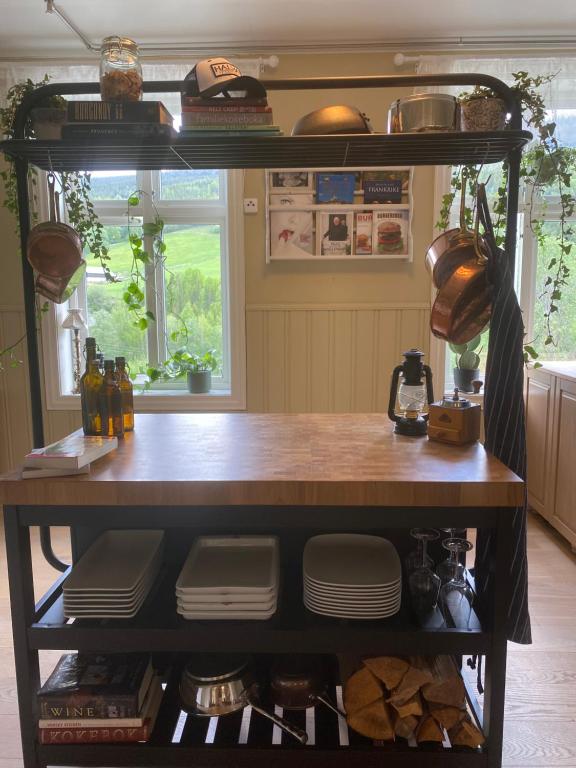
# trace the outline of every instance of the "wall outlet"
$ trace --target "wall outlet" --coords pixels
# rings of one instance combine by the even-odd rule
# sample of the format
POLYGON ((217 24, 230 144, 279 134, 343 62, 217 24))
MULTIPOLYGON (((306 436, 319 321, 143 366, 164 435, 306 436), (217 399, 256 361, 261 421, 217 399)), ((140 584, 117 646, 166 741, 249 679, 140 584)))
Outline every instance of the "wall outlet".
POLYGON ((244 198, 244 214, 256 214, 258 211, 258 198, 244 198))

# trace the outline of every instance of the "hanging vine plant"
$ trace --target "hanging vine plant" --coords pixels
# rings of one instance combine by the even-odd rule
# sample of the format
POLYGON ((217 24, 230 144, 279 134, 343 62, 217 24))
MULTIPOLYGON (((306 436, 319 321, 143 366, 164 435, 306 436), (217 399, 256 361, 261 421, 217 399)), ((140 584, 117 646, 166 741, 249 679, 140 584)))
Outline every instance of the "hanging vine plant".
MULTIPOLYGON (((524 121, 535 134, 535 142, 522 158, 520 177, 531 186, 528 209, 529 223, 540 248, 545 249, 545 220, 537 215, 537 207, 542 205, 542 192, 544 188, 554 188, 559 206, 559 227, 557 237, 558 255, 550 259, 546 267, 547 273, 540 299, 545 303, 544 318, 546 333, 543 344, 547 346, 556 344, 552 327, 552 318, 559 310, 563 292, 570 277, 570 270, 567 259, 573 248, 574 229, 569 220, 575 211, 576 199, 571 188, 572 180, 576 171, 576 150, 559 144, 556 134, 556 124, 548 119, 548 111, 543 97, 538 89, 553 79, 554 75, 532 77, 523 70, 512 74, 514 82, 511 88, 520 101, 524 121)), ((453 169, 450 192, 443 197, 438 227, 445 230, 448 226, 451 209, 464 184, 468 193, 474 197, 476 184, 483 169, 480 165, 453 169)), ((496 216, 495 228, 498 245, 503 245, 505 238, 505 222, 507 199, 507 166, 503 164, 501 177, 494 195, 493 209, 496 216)), ((461 95, 461 99, 480 98, 494 98, 495 94, 489 89, 477 87, 472 93, 461 95)), ((526 361, 538 358, 534 342, 524 346, 526 361)), ((472 211, 466 207, 466 217, 469 224, 472 219, 472 211)))

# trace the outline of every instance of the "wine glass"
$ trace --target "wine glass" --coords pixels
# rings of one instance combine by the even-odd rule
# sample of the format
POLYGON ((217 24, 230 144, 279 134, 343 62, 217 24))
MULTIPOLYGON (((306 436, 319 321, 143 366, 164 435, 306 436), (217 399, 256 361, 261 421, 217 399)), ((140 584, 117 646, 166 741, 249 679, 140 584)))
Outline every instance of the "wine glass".
POLYGON ((409 586, 413 608, 418 617, 424 617, 436 608, 441 583, 440 579, 433 571, 433 562, 427 553, 427 542, 439 538, 439 533, 435 529, 412 528, 410 534, 419 541, 420 548, 420 561, 417 567, 409 574, 409 586))
POLYGON ((473 590, 465 579, 465 570, 459 561, 459 555, 472 550, 472 543, 464 539, 451 538, 442 543, 454 556, 452 577, 440 589, 440 600, 446 616, 450 614, 455 627, 467 629, 469 626, 474 596, 473 590))
POLYGON ((424 566, 432 569, 435 565, 432 559, 427 553, 427 543, 438 538, 439 534, 436 529, 412 528, 410 531, 410 535, 417 540, 417 547, 408 554, 405 559, 405 567, 408 574, 424 566))
POLYGON ((442 541, 442 546, 450 553, 447 559, 440 562, 436 568, 436 573, 440 578, 443 585, 451 580, 456 573, 463 578, 465 569, 464 564, 459 559, 457 550, 452 545, 448 546, 448 542, 461 541, 466 541, 466 540, 455 536, 456 529, 441 529, 451 532, 450 536, 442 541))

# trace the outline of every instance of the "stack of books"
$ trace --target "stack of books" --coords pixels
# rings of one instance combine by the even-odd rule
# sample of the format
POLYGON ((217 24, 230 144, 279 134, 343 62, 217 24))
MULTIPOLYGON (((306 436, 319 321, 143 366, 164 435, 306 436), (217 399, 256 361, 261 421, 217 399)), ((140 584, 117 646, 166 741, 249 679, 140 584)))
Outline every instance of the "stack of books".
POLYGON ((106 142, 117 139, 133 139, 140 140, 149 139, 161 141, 171 141, 178 135, 173 127, 173 117, 162 103, 158 101, 124 102, 96 101, 74 101, 68 103, 67 124, 63 126, 62 135, 63 140, 86 140, 106 142))
POLYGON ((60 440, 43 448, 35 449, 25 456, 22 474, 23 479, 84 474, 89 472, 91 463, 117 448, 119 440, 115 437, 101 437, 85 436, 80 432, 75 432, 60 440))
POLYGON ((255 97, 233 98, 215 97, 207 98, 187 95, 183 94, 181 98, 182 104, 182 123, 179 136, 186 138, 201 136, 212 136, 222 134, 231 135, 279 135, 281 132, 279 127, 273 124, 273 118, 272 109, 268 104, 266 97, 255 97))
POLYGON ((151 735, 161 703, 163 692, 159 676, 155 675, 150 656, 146 654, 87 654, 73 653, 62 656, 53 672, 37 694, 39 718, 39 741, 43 744, 61 744, 147 741, 151 735))

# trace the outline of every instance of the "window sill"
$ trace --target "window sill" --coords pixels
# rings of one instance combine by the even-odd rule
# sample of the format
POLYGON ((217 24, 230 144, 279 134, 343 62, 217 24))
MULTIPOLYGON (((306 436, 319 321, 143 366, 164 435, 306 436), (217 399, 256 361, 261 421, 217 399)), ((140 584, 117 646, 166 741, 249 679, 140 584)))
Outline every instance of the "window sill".
MULTIPOLYGON (((172 393, 165 391, 149 391, 145 393, 135 393, 134 398, 135 412, 175 412, 224 411, 245 410, 246 406, 245 400, 241 397, 235 396, 228 390, 216 390, 206 394, 190 394, 186 392, 171 391, 172 393)), ((61 395, 49 404, 48 410, 80 411, 80 395, 61 395)))

